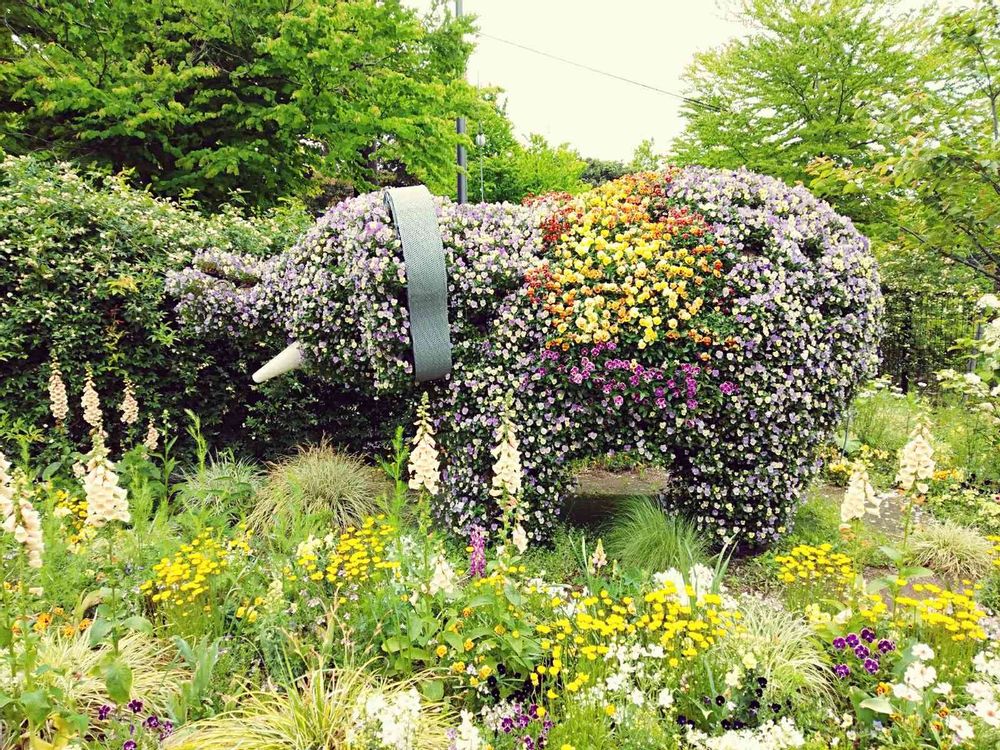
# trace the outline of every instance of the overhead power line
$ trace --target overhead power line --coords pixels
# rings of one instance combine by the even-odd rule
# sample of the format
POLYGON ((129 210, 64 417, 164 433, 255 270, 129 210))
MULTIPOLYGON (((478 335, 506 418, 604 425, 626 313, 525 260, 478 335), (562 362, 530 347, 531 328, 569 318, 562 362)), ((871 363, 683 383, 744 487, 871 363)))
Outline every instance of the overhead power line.
POLYGON ((716 112, 724 112, 722 108, 699 99, 683 95, 597 68, 516 42, 481 32, 476 32, 477 36, 489 39, 504 44, 584 70, 649 90, 681 100, 691 105, 716 112))

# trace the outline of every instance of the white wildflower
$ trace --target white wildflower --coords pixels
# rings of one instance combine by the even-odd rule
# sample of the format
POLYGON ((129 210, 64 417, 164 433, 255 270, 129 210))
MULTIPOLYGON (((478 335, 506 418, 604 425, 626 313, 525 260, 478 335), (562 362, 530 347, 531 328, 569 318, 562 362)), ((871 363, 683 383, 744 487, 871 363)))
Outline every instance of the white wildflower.
POLYGON ((877 517, 880 513, 881 498, 877 494, 869 479, 867 468, 861 460, 854 462, 851 474, 841 507, 841 524, 847 524, 856 519, 861 519, 868 513, 877 517))
POLYGON ((672 706, 674 702, 674 697, 672 692, 668 688, 664 688, 659 691, 657 698, 657 705, 662 708, 666 709, 672 706))
POLYGON ((497 445, 491 450, 494 460, 492 486, 490 492, 492 496, 501 500, 512 506, 516 505, 522 489, 522 468, 519 450, 519 445, 514 424, 511 417, 510 408, 506 406, 496 434, 497 445))
POLYGON ((973 729, 970 723, 956 714, 950 714, 945 721, 947 728, 953 733, 956 743, 960 744, 973 739, 974 735, 973 729))
POLYGON ((450 750, 481 750, 483 743, 479 730, 474 724, 473 715, 470 711, 463 709, 460 714, 461 718, 461 722, 455 733, 454 737, 450 746, 450 750))
POLYGON ((444 555, 439 553, 434 557, 432 575, 428 584, 428 590, 431 596, 435 596, 438 593, 442 593, 447 596, 451 596, 455 594, 457 590, 457 575, 449 562, 444 555))
POLYGON ((86 423, 99 432, 101 432, 102 428, 103 417, 100 404, 100 400, 94 384, 92 371, 88 368, 83 395, 81 401, 84 411, 84 419, 86 423))
POLYGON ((603 545, 603 541, 599 538, 589 561, 589 571, 594 575, 607 565, 607 557, 603 545))
POLYGON ((83 486, 86 494, 87 506, 86 524, 98 528, 112 521, 130 522, 130 517, 126 490, 119 485, 119 478, 107 456, 107 451, 99 442, 92 451, 87 464, 87 472, 83 479, 83 486))
POLYGON ((120 406, 122 423, 130 426, 136 423, 139 418, 139 405, 134 395, 134 388, 130 379, 126 378, 123 399, 120 406))
POLYGON ((981 720, 988 725, 995 728, 1000 727, 1000 707, 995 700, 987 698, 977 701, 972 708, 973 713, 981 720))
POLYGON ((439 477, 440 471, 439 456, 429 413, 429 398, 426 391, 417 410, 416 434, 414 441, 414 446, 410 453, 408 469, 410 474, 409 485, 410 489, 417 491, 424 489, 431 495, 437 495, 439 491, 439 477))
POLYGON ((148 427, 146 435, 143 442, 144 447, 151 453, 156 451, 160 435, 160 434, 151 418, 148 423, 148 427))
POLYGON ((912 647, 911 652, 915 658, 924 661, 928 661, 934 659, 934 651, 929 645, 922 643, 917 643, 912 647))
POLYGON ((27 556, 29 568, 42 568, 42 557, 44 546, 39 515, 31 503, 23 486, 27 480, 18 469, 12 475, 8 473, 10 466, 4 455, 0 453, 0 529, 14 536, 16 542, 22 545, 27 556))
POLYGON ((50 403, 50 409, 54 419, 58 422, 63 422, 68 415, 69 409, 67 391, 65 384, 63 380, 58 360, 53 359, 50 366, 50 375, 48 383, 48 388, 50 403))
POLYGON ((916 690, 921 691, 932 685, 935 681, 937 676, 936 669, 932 666, 924 664, 921 662, 914 662, 905 670, 904 679, 905 684, 916 690))
POLYGON ((916 488, 917 493, 926 494, 929 489, 927 482, 933 475, 935 464, 930 432, 926 421, 921 421, 913 431, 908 442, 901 451, 899 471, 896 478, 897 485, 906 493, 916 488))
POLYGON ((892 686, 893 695, 898 699, 904 700, 915 703, 921 701, 921 695, 919 691, 907 684, 897 683, 892 686))
POLYGON ((512 544, 519 554, 524 554, 529 546, 528 538, 525 530, 522 525, 519 523, 515 525, 512 534, 512 544))

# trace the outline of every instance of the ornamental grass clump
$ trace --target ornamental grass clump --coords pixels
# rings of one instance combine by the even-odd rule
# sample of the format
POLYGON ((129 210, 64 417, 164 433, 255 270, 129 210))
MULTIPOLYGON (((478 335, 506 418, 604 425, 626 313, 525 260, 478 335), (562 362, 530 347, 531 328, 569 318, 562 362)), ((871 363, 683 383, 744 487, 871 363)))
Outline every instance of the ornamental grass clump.
POLYGON ((259 465, 255 461, 223 455, 210 459, 203 468, 191 470, 183 475, 183 480, 177 491, 176 500, 185 510, 208 513, 215 517, 223 517, 235 520, 243 519, 251 510, 256 493, 263 484, 264 476, 259 465))
POLYGON ((265 481, 256 495, 253 509, 247 517, 248 526, 256 532, 266 531, 276 525, 307 516, 316 518, 317 522, 341 528, 362 523, 365 518, 383 510, 386 485, 377 472, 363 463, 359 458, 338 452, 326 443, 300 447, 298 453, 271 466, 265 481))
POLYGON ((655 571, 676 568, 685 570, 708 559, 708 543, 704 535, 698 532, 693 523, 679 516, 666 514, 658 504, 647 498, 631 498, 615 516, 608 531, 604 536, 607 554, 625 569, 655 571))
POLYGON ((751 670, 766 680, 764 699, 768 702, 790 699, 799 706, 819 700, 827 703, 832 696, 828 670, 823 665, 823 651, 812 628, 800 615, 785 608, 778 602, 767 601, 747 596, 740 599, 739 608, 741 615, 739 626, 730 631, 720 642, 720 666, 727 671, 734 668, 740 673, 751 670))
POLYGON ((386 683, 363 667, 344 667, 330 670, 313 669, 301 677, 286 691, 254 691, 242 696, 237 708, 182 727, 166 743, 167 750, 288 750, 339 750, 352 747, 378 747, 384 750, 448 750, 450 743, 448 733, 453 718, 445 704, 423 700, 418 689, 430 678, 418 675, 400 683, 386 683))
POLYGON ((434 498, 436 515, 454 532, 465 535, 477 524, 490 533, 502 527, 505 501, 492 480, 499 404, 507 398, 518 429, 523 525, 529 540, 545 537, 564 508, 574 459, 624 452, 673 470, 667 506, 688 516, 720 542, 759 545, 779 537, 815 469, 814 455, 862 381, 875 367, 883 301, 870 244, 847 219, 804 189, 744 170, 721 171, 689 167, 626 176, 578 196, 548 196, 523 206, 437 202, 436 212, 448 273, 448 317, 454 366, 447 380, 414 384, 405 266, 399 235, 380 192, 361 196, 334 205, 292 249, 269 258, 226 257, 209 250, 167 281, 186 320, 201 333, 253 341, 293 338, 307 366, 338 388, 390 405, 389 417, 402 424, 426 391, 436 422, 435 444, 448 464, 434 498))
POLYGON ((910 564, 927 567, 949 581, 956 582, 966 579, 978 580, 986 576, 993 566, 993 548, 989 540, 974 530, 949 521, 940 522, 932 521, 917 528, 911 536, 906 552, 910 564))

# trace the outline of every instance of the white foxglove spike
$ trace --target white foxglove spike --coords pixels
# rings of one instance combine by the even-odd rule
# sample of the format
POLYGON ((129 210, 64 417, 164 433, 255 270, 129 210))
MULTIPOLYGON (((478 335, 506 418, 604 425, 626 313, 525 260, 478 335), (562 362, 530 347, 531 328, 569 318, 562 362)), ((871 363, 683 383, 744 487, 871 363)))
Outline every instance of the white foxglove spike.
POLYGON ((304 361, 303 352, 297 343, 292 343, 254 373, 251 377, 255 383, 261 383, 277 376, 301 367, 304 361))

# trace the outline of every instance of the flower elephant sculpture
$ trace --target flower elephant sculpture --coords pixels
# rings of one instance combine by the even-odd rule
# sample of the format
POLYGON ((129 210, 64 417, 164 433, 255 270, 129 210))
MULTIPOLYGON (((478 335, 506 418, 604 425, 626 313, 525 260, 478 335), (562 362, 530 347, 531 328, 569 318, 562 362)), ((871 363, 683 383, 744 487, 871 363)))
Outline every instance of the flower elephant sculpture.
POLYGON ((749 172, 690 167, 628 176, 576 196, 551 195, 519 205, 434 203, 447 274, 447 313, 451 368, 442 377, 416 382, 404 243, 382 192, 348 199, 329 209, 291 250, 263 260, 205 252, 169 280, 183 315, 200 331, 255 336, 279 330, 292 344, 257 374, 261 379, 301 365, 373 399, 396 399, 413 406, 427 391, 444 464, 435 512, 454 531, 497 524, 499 513, 490 491, 491 451, 505 402, 516 419, 524 473, 522 507, 528 533, 540 539, 563 509, 575 459, 622 452, 669 469, 671 480, 662 500, 723 540, 762 545, 782 533, 816 466, 816 448, 876 363, 882 304, 877 269, 866 238, 846 219, 803 188, 749 172))

